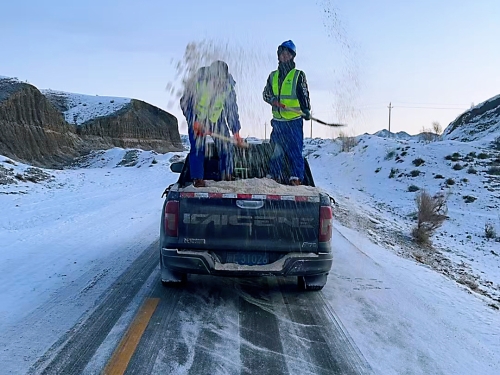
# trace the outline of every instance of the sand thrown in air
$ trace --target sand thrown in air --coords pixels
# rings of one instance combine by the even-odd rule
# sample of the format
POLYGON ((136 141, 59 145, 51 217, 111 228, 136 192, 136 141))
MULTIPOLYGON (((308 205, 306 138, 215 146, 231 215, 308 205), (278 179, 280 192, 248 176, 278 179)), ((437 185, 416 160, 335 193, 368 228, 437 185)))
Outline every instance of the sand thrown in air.
MULTIPOLYGON (((341 19, 339 10, 336 6, 334 0, 317 0, 316 5, 320 8, 323 18, 323 25, 328 36, 333 42, 332 47, 337 47, 340 53, 337 57, 343 64, 334 74, 335 80, 333 87, 333 93, 334 97, 333 108, 340 123, 348 123, 361 116, 361 111, 359 107, 359 102, 362 85, 362 71, 360 66, 361 56, 361 51, 359 45, 349 37, 348 32, 341 19)), ((341 133, 351 133, 355 130, 351 128, 347 130, 340 130, 341 133)))
MULTIPOLYGON (((176 61, 172 60, 175 71, 175 77, 167 83, 166 88, 171 97, 166 107, 170 109, 178 105, 179 100, 185 91, 190 88, 197 79, 197 74, 200 68, 210 66, 215 60, 221 60, 227 63, 231 75, 236 82, 235 89, 237 96, 238 111, 242 128, 241 132, 243 137, 264 134, 265 121, 269 122, 271 115, 271 107, 262 100, 262 92, 266 83, 267 75, 276 64, 275 50, 262 51, 256 41, 251 40, 241 43, 234 41, 215 39, 204 39, 189 42, 182 57, 176 61)), ((183 117, 179 121, 181 131, 187 131, 187 125, 183 117)))

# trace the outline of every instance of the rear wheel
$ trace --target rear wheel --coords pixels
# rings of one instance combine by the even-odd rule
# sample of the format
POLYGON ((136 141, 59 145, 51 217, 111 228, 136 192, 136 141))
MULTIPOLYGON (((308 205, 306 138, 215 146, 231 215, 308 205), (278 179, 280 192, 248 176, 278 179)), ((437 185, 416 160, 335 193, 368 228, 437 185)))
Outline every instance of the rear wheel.
POLYGON ((299 290, 310 291, 318 291, 322 289, 326 283, 327 281, 327 274, 321 274, 323 275, 305 276, 299 276, 298 279, 298 286, 299 290))

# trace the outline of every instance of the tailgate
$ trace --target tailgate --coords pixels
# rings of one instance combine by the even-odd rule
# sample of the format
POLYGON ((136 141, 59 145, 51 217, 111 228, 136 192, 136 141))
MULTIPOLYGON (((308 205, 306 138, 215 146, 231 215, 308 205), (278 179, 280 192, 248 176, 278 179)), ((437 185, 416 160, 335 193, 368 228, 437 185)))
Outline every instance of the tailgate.
POLYGON ((240 194, 203 193, 180 193, 179 220, 179 241, 184 248, 216 250, 292 252, 300 251, 313 252, 318 248, 319 214, 319 196, 248 195, 240 194))

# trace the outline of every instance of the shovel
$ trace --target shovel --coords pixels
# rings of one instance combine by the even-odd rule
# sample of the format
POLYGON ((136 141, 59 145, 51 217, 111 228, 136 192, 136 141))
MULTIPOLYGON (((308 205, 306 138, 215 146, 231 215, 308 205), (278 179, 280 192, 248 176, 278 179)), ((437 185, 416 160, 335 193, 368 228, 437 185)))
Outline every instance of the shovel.
MULTIPOLYGON (((231 143, 235 144, 238 147, 244 148, 248 148, 249 147, 248 143, 244 142, 240 144, 239 144, 232 138, 231 138, 217 133, 205 131, 204 130, 203 126, 200 130, 204 132, 201 135, 206 136, 208 135, 215 139, 216 138, 224 142, 231 143)), ((196 121, 195 124, 196 126, 196 121)))
MULTIPOLYGON (((329 123, 311 116, 311 120, 312 120, 323 125, 329 126, 332 127, 343 127, 348 126, 344 124, 334 123, 329 123)), ((288 111, 293 112, 298 114, 302 116, 306 116, 305 115, 302 111, 298 110, 288 107, 283 107, 288 111)))

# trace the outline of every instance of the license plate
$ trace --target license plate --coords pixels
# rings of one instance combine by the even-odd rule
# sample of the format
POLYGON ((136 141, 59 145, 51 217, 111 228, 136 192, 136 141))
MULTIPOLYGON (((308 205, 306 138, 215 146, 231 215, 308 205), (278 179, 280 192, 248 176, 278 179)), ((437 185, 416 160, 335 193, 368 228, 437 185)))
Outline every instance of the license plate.
POLYGON ((269 258, 267 253, 241 253, 228 253, 226 259, 226 263, 233 263, 243 265, 264 265, 269 263, 269 258))

